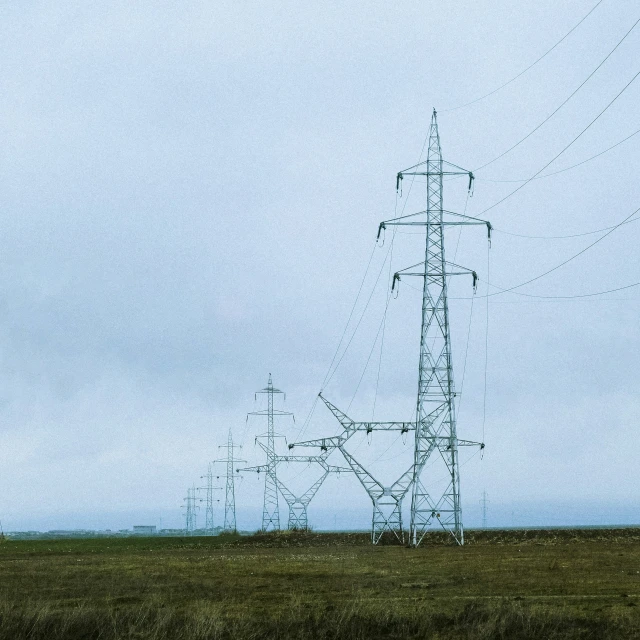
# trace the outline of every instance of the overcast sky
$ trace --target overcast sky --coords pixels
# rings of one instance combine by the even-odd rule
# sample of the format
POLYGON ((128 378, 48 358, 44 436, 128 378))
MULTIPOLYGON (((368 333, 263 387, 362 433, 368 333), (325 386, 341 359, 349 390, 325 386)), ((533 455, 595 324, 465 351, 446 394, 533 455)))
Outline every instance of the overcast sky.
MULTIPOLYGON (((363 321, 323 393, 356 419, 412 419, 417 385, 420 293, 402 283, 398 298, 389 302, 383 349, 375 340, 385 306, 391 234, 375 249, 379 221, 425 208, 425 185, 417 182, 398 199, 394 175, 419 160, 433 107, 437 107, 444 158, 474 170, 505 151, 536 127, 581 84, 639 18, 634 3, 605 0, 564 42, 523 76, 485 100, 450 111, 495 89, 534 62, 594 7, 595 0, 417 2, 104 2, 60 2, 0 3, 0 212, 0 384, 2 425, 0 515, 5 530, 85 527, 182 526, 181 501, 232 430, 249 464, 262 461, 253 440, 266 426, 244 415, 258 407, 252 394, 272 376, 297 420, 279 425, 289 441, 339 432, 338 426, 320 404, 306 422, 347 321, 370 257, 371 264, 347 339, 371 294, 363 321)), ((478 525, 482 490, 490 494, 489 524, 638 523, 640 387, 638 319, 640 287, 596 297, 554 300, 506 294, 490 297, 487 353, 485 349, 488 246, 483 228, 447 234, 447 257, 477 271, 481 279, 468 333, 472 290, 467 278, 451 283, 451 313, 456 385, 464 381, 458 427, 459 437, 487 442, 483 458, 467 450, 461 455, 464 522, 478 525), (486 417, 483 421, 485 354, 487 359, 486 417)), ((580 251, 603 234, 551 240, 517 237, 579 234, 612 226, 640 207, 639 135, 580 167, 531 183, 484 214, 519 183, 493 181, 528 179, 548 163, 600 113, 638 71, 639 26, 558 113, 516 149, 476 174, 475 194, 467 202, 465 181, 445 182, 445 208, 489 219, 496 229, 490 251, 490 280, 504 289, 533 278, 580 251)), ((571 297, 640 282, 639 224, 623 226, 567 265, 517 292, 571 297)), ((591 158, 637 130, 640 78, 544 173, 591 158)), ((371 503, 352 476, 329 479, 310 508, 311 525, 368 526, 371 503)), ((411 441, 375 439, 352 444, 380 477, 394 478, 409 462, 411 441)), ((245 474, 236 491, 240 528, 258 528, 261 510, 261 479, 245 474)), ((393 243, 392 272, 422 260, 424 236, 398 233, 393 243)), ((300 490, 312 483, 318 471, 301 467, 281 471, 300 490)))

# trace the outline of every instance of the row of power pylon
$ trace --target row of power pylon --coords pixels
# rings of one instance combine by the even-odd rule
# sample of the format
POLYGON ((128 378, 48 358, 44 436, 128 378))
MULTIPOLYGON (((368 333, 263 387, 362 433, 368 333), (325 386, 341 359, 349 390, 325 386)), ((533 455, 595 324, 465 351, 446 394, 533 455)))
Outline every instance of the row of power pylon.
POLYGON ((238 446, 234 445, 231 430, 229 430, 227 444, 219 447, 219 449, 226 449, 226 456, 208 463, 207 473, 199 478, 206 481, 204 486, 193 485, 187 489, 187 494, 184 500, 185 531, 187 535, 193 535, 199 530, 197 524, 197 514, 200 509, 199 503, 205 502, 205 518, 204 535, 213 535, 216 531, 214 519, 214 506, 220 502, 217 492, 225 491, 223 531, 232 532, 237 531, 235 496, 235 480, 238 474, 234 469, 236 464, 245 460, 235 457, 234 451, 238 446), (224 487, 217 483, 224 479, 224 487))
MULTIPOLYGON (((407 177, 426 177, 426 209, 381 222, 378 229, 378 237, 388 227, 409 226, 425 230, 425 257, 423 261, 395 273, 390 284, 392 291, 404 277, 414 276, 422 279, 421 330, 415 420, 380 422, 353 420, 320 394, 321 399, 337 420, 341 429, 336 435, 290 444, 289 449, 296 447, 315 447, 320 449, 319 455, 279 456, 275 448, 275 419, 293 414, 274 408, 274 397, 284 393, 273 386, 271 375, 265 388, 256 393, 267 397, 267 408, 250 413, 267 419, 267 432, 255 438, 266 457, 266 463, 257 466, 241 468, 233 466, 241 460, 234 458, 231 434, 227 446, 225 528, 235 529, 234 474, 244 471, 262 473, 265 477, 262 525, 264 531, 281 529, 277 496, 281 493, 289 507, 288 528, 308 528, 307 507, 329 474, 345 471, 353 472, 373 503, 371 536, 375 545, 386 533, 405 543, 405 531, 402 519, 403 499, 411 494, 409 541, 412 546, 419 546, 428 530, 445 530, 459 546, 464 543, 458 453, 460 447, 484 447, 484 443, 458 439, 456 419, 457 394, 454 381, 447 286, 452 276, 471 276, 474 290, 478 279, 476 272, 445 259, 445 228, 470 225, 485 226, 490 240, 492 227, 488 221, 443 209, 443 182, 445 178, 468 177, 468 190, 470 195, 474 179, 473 173, 443 159, 436 113, 434 109, 429 130, 427 160, 397 173, 396 189, 401 192, 402 181, 407 177), (414 439, 413 460, 392 484, 384 484, 375 472, 357 460, 347 446, 352 437, 359 432, 370 434, 377 431, 411 433, 414 439), (284 462, 302 462, 319 468, 320 476, 305 493, 296 496, 278 477, 278 467, 284 462), (343 468, 328 464, 327 459, 335 451, 339 451, 349 467, 343 468)), ((186 528, 194 527, 197 489, 194 485, 187 496, 186 528)), ((212 486, 210 473, 207 488, 207 509, 212 508, 212 486)))
POLYGON ((216 496, 218 491, 224 491, 225 499, 223 532, 237 532, 235 493, 235 481, 241 472, 253 472, 264 475, 264 497, 261 529, 266 532, 281 529, 279 506, 279 494, 283 497, 288 506, 288 518, 286 529, 306 530, 308 526, 307 508, 329 474, 351 471, 347 469, 327 463, 328 450, 318 455, 299 456, 293 455, 277 455, 275 448, 276 435, 275 424, 277 418, 294 414, 275 408, 274 397, 285 393, 273 386, 271 373, 266 387, 255 394, 266 396, 267 409, 251 412, 247 416, 261 416, 267 419, 267 432, 257 436, 256 443, 265 455, 266 462, 257 466, 238 468, 238 464, 246 461, 235 456, 235 450, 241 448, 233 443, 232 434, 229 430, 227 444, 220 448, 226 449, 226 456, 209 463, 207 474, 200 478, 206 480, 205 486, 193 486, 187 489, 187 495, 184 500, 185 531, 189 536, 198 531, 197 514, 200 509, 199 503, 206 502, 205 535, 213 535, 216 530, 214 523, 214 505, 220 501, 216 496), (304 463, 319 470, 320 474, 303 493, 295 492, 278 477, 278 466, 284 463, 304 463), (215 468, 219 463, 226 466, 225 472, 221 475, 215 468), (226 482, 224 487, 217 484, 222 478, 226 482))

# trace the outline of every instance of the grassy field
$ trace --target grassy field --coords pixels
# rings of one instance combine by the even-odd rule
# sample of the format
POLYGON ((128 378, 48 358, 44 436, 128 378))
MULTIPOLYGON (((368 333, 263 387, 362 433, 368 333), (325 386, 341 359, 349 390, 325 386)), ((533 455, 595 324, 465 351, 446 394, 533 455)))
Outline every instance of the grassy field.
POLYGON ((146 538, 10 541, 0 545, 0 639, 117 638, 155 639, 260 638, 466 638, 539 639, 554 638, 640 638, 640 529, 582 530, 469 532, 464 548, 450 546, 439 536, 431 536, 419 550, 393 546, 371 547, 365 534, 317 534, 285 533, 244 537, 186 538, 146 538))

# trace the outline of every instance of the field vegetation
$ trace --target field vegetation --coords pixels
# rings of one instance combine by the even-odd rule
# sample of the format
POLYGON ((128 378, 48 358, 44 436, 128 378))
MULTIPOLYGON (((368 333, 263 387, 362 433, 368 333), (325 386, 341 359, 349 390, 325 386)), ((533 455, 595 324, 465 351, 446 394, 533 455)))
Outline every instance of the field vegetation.
POLYGON ((470 639, 640 638, 640 529, 468 532, 466 546, 453 548, 444 537, 433 534, 419 550, 390 545, 371 547, 366 534, 287 533, 187 538, 146 538, 8 541, 0 545, 0 640, 117 639, 291 639, 460 638, 470 639))

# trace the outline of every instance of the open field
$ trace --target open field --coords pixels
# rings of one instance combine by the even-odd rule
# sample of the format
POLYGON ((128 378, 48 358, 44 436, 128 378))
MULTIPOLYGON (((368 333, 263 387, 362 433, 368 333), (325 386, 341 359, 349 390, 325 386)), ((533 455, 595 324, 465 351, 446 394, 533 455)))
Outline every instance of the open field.
POLYGON ((187 538, 148 538, 10 541, 0 545, 0 639, 113 638, 161 639, 250 638, 502 638, 506 640, 532 638, 640 638, 640 529, 467 532, 467 546, 451 547, 436 535, 418 550, 394 546, 371 547, 365 534, 314 534, 286 533, 245 537, 187 538))

